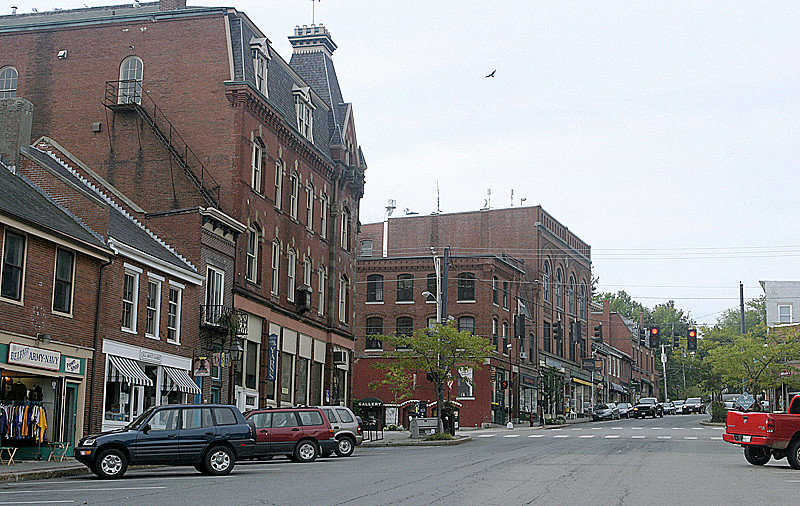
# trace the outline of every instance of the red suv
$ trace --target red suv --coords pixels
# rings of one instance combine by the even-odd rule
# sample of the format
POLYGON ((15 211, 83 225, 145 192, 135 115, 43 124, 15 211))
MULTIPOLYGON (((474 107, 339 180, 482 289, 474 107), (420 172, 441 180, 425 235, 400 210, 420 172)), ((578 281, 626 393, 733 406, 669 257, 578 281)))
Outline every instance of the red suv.
POLYGON ((245 419, 255 425, 256 439, 255 449, 252 454, 253 457, 271 457, 275 455, 285 455, 295 462, 312 462, 321 454, 329 454, 337 448, 337 442, 334 438, 334 431, 320 409, 314 408, 263 408, 250 411, 245 414, 245 419))

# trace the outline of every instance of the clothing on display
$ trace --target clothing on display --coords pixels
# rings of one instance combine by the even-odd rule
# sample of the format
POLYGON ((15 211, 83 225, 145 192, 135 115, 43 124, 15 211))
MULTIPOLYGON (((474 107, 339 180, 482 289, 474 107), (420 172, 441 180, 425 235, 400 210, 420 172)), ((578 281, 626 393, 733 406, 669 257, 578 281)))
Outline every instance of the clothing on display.
POLYGON ((6 439, 31 439, 37 443, 42 443, 45 438, 45 432, 47 428, 46 411, 40 402, 15 402, 8 404, 0 404, 0 436, 6 439))

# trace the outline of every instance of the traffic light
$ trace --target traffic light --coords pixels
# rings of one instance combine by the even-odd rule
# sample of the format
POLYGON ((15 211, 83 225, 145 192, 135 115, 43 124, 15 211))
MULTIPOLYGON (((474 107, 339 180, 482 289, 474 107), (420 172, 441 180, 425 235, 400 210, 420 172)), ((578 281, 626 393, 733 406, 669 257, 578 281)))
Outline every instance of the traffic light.
POLYGON ((581 321, 573 321, 571 328, 571 342, 578 342, 582 340, 581 321))
POLYGON ((593 340, 599 343, 603 343, 603 330, 602 323, 594 327, 594 336, 593 340))
POLYGON ((639 345, 641 346, 645 346, 646 344, 646 335, 645 328, 640 326, 639 331, 639 345))
POLYGON ((508 388, 508 382, 507 380, 503 380, 501 383, 501 387, 504 389, 508 388))
POLYGON ((687 333, 687 349, 690 351, 697 351, 697 333, 696 329, 689 329, 687 333))
POLYGON ((561 321, 560 320, 552 323, 552 328, 553 338, 556 339, 560 339, 563 337, 563 333, 561 321))
POLYGON ((660 331, 658 327, 657 326, 653 326, 650 330, 650 347, 653 348, 659 346, 660 342, 659 337, 660 331))
POLYGON ((673 349, 677 349, 679 346, 679 341, 680 335, 678 334, 673 334, 672 341, 672 343, 673 349))

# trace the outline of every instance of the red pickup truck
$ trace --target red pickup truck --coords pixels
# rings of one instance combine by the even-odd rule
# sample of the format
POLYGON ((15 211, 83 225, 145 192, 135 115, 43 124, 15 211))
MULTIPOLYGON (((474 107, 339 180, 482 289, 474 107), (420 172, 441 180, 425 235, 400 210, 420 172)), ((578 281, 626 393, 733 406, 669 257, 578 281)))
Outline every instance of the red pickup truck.
POLYGON ((769 413, 728 411, 726 422, 726 432, 722 435, 725 441, 743 446, 746 460, 752 465, 765 465, 771 458, 780 459, 786 457, 790 466, 794 469, 800 469, 800 394, 792 399, 787 413, 769 413))

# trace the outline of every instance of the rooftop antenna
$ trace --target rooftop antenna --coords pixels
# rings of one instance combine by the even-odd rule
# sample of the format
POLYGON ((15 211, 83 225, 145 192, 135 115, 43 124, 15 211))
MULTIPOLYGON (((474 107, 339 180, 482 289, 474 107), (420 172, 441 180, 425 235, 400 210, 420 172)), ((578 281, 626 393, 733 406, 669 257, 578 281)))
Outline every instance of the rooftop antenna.
POLYGON ((486 204, 486 208, 489 209, 491 208, 491 189, 487 189, 487 195, 486 204))
POLYGON ((511 207, 515 206, 514 205, 514 191, 515 190, 511 189, 511 207))
POLYGON ((315 22, 315 2, 322 1, 320 0, 311 0, 312 4, 312 26, 315 22))
POLYGON ((440 204, 440 196, 438 180, 437 181, 436 185, 437 187, 437 214, 440 213, 441 213, 440 204))

